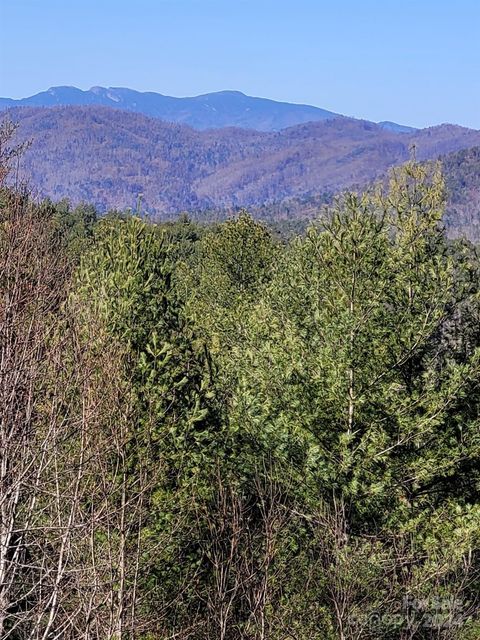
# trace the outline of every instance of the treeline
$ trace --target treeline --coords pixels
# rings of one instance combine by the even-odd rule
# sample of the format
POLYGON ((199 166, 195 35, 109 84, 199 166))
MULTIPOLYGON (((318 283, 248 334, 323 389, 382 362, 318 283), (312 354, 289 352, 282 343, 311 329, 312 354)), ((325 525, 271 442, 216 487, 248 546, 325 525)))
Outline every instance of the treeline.
MULTIPOLYGON (((286 244, 245 213, 210 228, 185 219, 164 226, 119 213, 97 219, 93 208, 34 202, 22 189, 1 188, 0 197, 0 637, 14 640, 92 639, 262 639, 325 640, 442 638, 472 640, 478 637, 480 502, 480 332, 479 261, 475 246, 446 240, 441 225, 445 189, 438 170, 411 163, 393 173, 389 189, 363 195, 347 194, 330 207, 328 219, 286 244)), ((0 149, 5 167, 10 158, 0 149)))

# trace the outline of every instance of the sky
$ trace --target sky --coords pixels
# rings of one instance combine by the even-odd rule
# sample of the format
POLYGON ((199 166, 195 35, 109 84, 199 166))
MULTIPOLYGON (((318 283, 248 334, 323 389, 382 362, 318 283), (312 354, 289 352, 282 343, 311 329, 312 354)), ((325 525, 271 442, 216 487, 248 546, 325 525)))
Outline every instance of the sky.
POLYGON ((0 0, 0 97, 22 98, 57 85, 73 85, 85 90, 93 86, 120 86, 178 96, 194 95, 228 89, 284 101, 310 104, 343 114, 375 121, 388 120, 419 127, 451 122, 480 129, 480 0, 245 0, 0 0))

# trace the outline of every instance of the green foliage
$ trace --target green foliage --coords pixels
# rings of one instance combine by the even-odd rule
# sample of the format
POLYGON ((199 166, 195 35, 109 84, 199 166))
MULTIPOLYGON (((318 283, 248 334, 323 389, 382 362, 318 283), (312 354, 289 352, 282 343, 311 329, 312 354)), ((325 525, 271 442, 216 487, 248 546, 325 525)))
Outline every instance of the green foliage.
POLYGON ((69 310, 84 377, 105 378, 104 394, 64 383, 75 360, 66 358, 61 379, 74 401, 66 416, 88 398, 98 431, 100 470, 88 470, 89 497, 78 501, 88 516, 100 499, 102 512, 93 542, 110 563, 109 594, 97 609, 121 612, 111 638, 275 639, 355 640, 472 639, 478 635, 480 438, 480 264, 476 247, 464 241, 448 242, 442 227, 446 189, 438 167, 410 163, 392 173, 389 186, 363 194, 347 193, 332 204, 324 217, 286 245, 278 242, 268 229, 245 212, 207 229, 186 218, 157 225, 116 211, 98 221, 92 208, 46 203, 58 236, 76 268, 65 310, 69 310))
MULTIPOLYGON (((190 549, 188 534, 192 523, 185 515, 192 509, 191 494, 194 485, 198 500, 203 500, 202 493, 208 494, 206 479, 221 442, 214 438, 220 427, 215 421, 216 410, 210 389, 212 372, 208 354, 183 312, 183 306, 174 288, 170 246, 165 232, 134 217, 123 219, 109 217, 96 225, 93 247, 82 258, 76 281, 76 301, 90 314, 100 319, 111 339, 119 344, 124 354, 122 365, 126 393, 123 402, 126 419, 125 449, 128 501, 142 499, 145 506, 140 533, 133 524, 133 534, 141 536, 145 548, 141 572, 142 588, 152 593, 148 608, 155 606, 156 598, 166 602, 173 599, 186 575, 197 570, 198 554, 190 549), (137 486, 141 477, 144 487, 137 486)), ((186 591, 178 606, 185 606, 186 591)))
POLYGON ((408 542, 409 573, 396 579, 395 595, 397 603, 409 592, 421 596, 425 589, 454 589, 449 572, 462 574, 462 562, 477 545, 478 515, 469 502, 479 482, 478 400, 474 400, 480 379, 480 355, 472 339, 460 365, 452 349, 440 348, 448 331, 450 343, 459 344, 466 326, 453 320, 462 304, 478 309, 478 305, 464 287, 465 264, 454 267, 440 227, 444 192, 439 172, 411 164, 394 175, 388 193, 359 196, 346 194, 321 227, 311 227, 306 237, 295 242, 283 256, 262 301, 256 306, 249 339, 234 355, 241 373, 233 405, 238 412, 237 420, 269 435, 271 450, 291 465, 302 461, 303 497, 316 512, 320 508, 324 549, 334 582, 341 580, 334 595, 319 592, 318 597, 330 603, 337 630, 353 629, 354 610, 362 602, 363 612, 374 611, 388 586, 387 567, 397 565, 391 551, 408 542), (349 609, 339 617, 337 600, 348 598, 349 609), (306 457, 291 457, 291 446, 295 441, 306 457), (456 529, 460 537, 453 536, 448 526, 456 512, 456 529))
POLYGON ((132 390, 141 408, 139 418, 149 437, 162 448, 169 442, 170 454, 183 458, 190 445, 207 438, 210 368, 207 354, 185 316, 173 283, 172 273, 171 250, 163 232, 133 216, 127 220, 107 219, 100 222, 95 229, 95 239, 93 249, 83 257, 78 274, 78 293, 104 321, 108 332, 127 349, 126 370, 132 390))
POLYGON ((54 204, 51 200, 47 199, 41 203, 40 207, 43 213, 47 217, 52 216, 53 218, 56 231, 68 255, 74 262, 78 262, 82 253, 87 249, 92 240, 94 227, 97 220, 98 214, 94 206, 87 204, 79 204, 73 210, 68 200, 64 199, 54 204))
POLYGON ((187 270, 181 283, 197 325, 203 329, 214 351, 228 347, 236 343, 242 334, 242 325, 248 318, 249 310, 258 298, 262 289, 270 279, 275 260, 279 249, 265 226, 244 212, 236 218, 230 219, 202 238, 195 259, 187 270))

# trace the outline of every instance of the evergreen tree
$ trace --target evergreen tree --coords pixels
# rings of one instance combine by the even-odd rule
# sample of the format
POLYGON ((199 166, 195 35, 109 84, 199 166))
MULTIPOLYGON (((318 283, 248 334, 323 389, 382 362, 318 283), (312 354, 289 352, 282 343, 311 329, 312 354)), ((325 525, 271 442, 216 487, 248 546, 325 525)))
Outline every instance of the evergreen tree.
MULTIPOLYGON (((102 319, 106 331, 124 353, 122 364, 125 390, 121 411, 124 425, 120 448, 112 465, 121 467, 118 491, 114 497, 128 522, 125 539, 118 541, 119 549, 117 573, 124 573, 124 598, 131 608, 148 599, 143 607, 150 626, 160 629, 171 603, 180 611, 179 606, 195 587, 194 578, 188 590, 183 586, 190 570, 195 572, 195 561, 189 534, 192 524, 186 515, 191 508, 191 491, 202 493, 202 474, 206 476, 208 463, 214 454, 216 425, 213 404, 209 388, 211 371, 207 353, 183 314, 182 305, 174 289, 168 246, 162 233, 136 218, 123 220, 105 219, 96 226, 93 249, 83 256, 77 278, 76 295, 86 309, 85 322, 92 313, 102 319), (142 503, 141 509, 126 506, 142 503)), ((118 628, 133 631, 122 618, 118 628)))
POLYGON ((368 632, 409 638, 414 628, 395 628, 395 610, 408 595, 419 599, 434 588, 446 598, 471 582, 475 570, 469 559, 476 546, 478 507, 467 499, 477 482, 479 445, 476 398, 479 378, 478 350, 473 349, 461 365, 448 352, 438 350, 439 337, 459 306, 459 289, 440 226, 443 203, 443 186, 439 174, 412 163, 393 176, 389 193, 360 197, 347 193, 322 227, 311 227, 306 238, 293 244, 257 312, 257 326, 243 360, 238 402, 251 429, 274 433, 278 456, 286 453, 277 443, 295 441, 307 454, 304 493, 320 542, 316 552, 327 576, 319 597, 330 606, 334 628, 341 638, 367 637, 368 632), (383 628, 374 632, 363 626, 378 606, 385 614, 383 628), (452 522, 459 537, 452 535, 452 522))

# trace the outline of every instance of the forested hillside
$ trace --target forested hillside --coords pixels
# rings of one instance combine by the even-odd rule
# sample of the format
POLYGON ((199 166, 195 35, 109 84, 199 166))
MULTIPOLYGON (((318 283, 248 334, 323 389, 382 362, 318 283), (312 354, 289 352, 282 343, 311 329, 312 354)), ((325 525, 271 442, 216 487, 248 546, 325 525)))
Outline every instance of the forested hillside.
POLYGON ((447 218, 448 225, 455 229, 457 234, 469 237, 476 242, 480 242, 480 147, 476 147, 451 154, 441 160, 449 195, 447 218))
MULTIPOLYGON (((476 243, 480 242, 480 147, 473 147, 458 152, 454 152, 440 157, 439 161, 446 185, 445 215, 442 219, 448 236, 454 238, 466 238, 476 243)), ((281 229, 286 233, 303 232, 311 221, 320 215, 326 204, 331 204, 336 195, 333 191, 327 191, 319 194, 284 199, 277 202, 254 206, 249 209, 253 215, 281 229)), ((210 212, 206 215, 215 220, 215 212, 210 212)), ((370 187, 375 189, 375 182, 370 187)))
MULTIPOLYGON (((327 215, 290 243, 278 242, 267 227, 244 212, 220 224, 199 226, 185 217, 173 223, 152 223, 123 212, 98 217, 93 206, 39 200, 20 187, 7 187, 20 150, 11 145, 11 128, 3 126, 0 153, 0 637, 10 640, 416 640, 474 640, 479 637, 480 537, 480 259, 471 243, 447 240, 442 229, 446 185, 438 167, 412 162, 397 169, 384 189, 365 195, 349 193, 330 205, 327 215)), ((61 175, 73 185, 83 174, 69 176, 79 142, 90 144, 90 177, 94 184, 103 161, 124 160, 125 148, 143 154, 153 131, 149 120, 121 114, 114 148, 105 137, 105 111, 25 111, 24 120, 43 124, 44 166, 61 147, 69 158, 61 175), (79 127, 76 137, 59 136, 56 117, 79 127), (119 124, 130 117, 147 128, 133 131, 119 124)), ((199 159, 209 156, 198 133, 170 125, 159 125, 151 144, 168 150, 169 162, 193 172, 176 139, 191 139, 199 159)), ((242 163, 244 132, 207 135, 213 165, 228 153, 242 163)), ((269 136, 250 132, 250 154, 299 138, 308 148, 307 127, 269 136)), ((372 131, 363 123, 350 123, 362 146, 372 131)))
POLYGON ((46 109, 23 108, 9 111, 10 117, 19 123, 19 139, 32 141, 32 145, 22 160, 20 172, 41 195, 59 199, 67 196, 74 204, 84 200, 102 209, 135 207, 138 195, 142 194, 144 208, 153 215, 167 215, 186 210, 222 209, 279 202, 286 198, 314 196, 354 186, 361 187, 384 175, 386 170, 407 160, 414 144, 418 161, 480 144, 480 132, 450 125, 445 125, 409 133, 398 133, 366 121, 343 118, 305 124, 270 133, 238 129, 220 129, 200 132, 182 125, 171 124, 130 112, 99 107, 53 107, 46 109))

